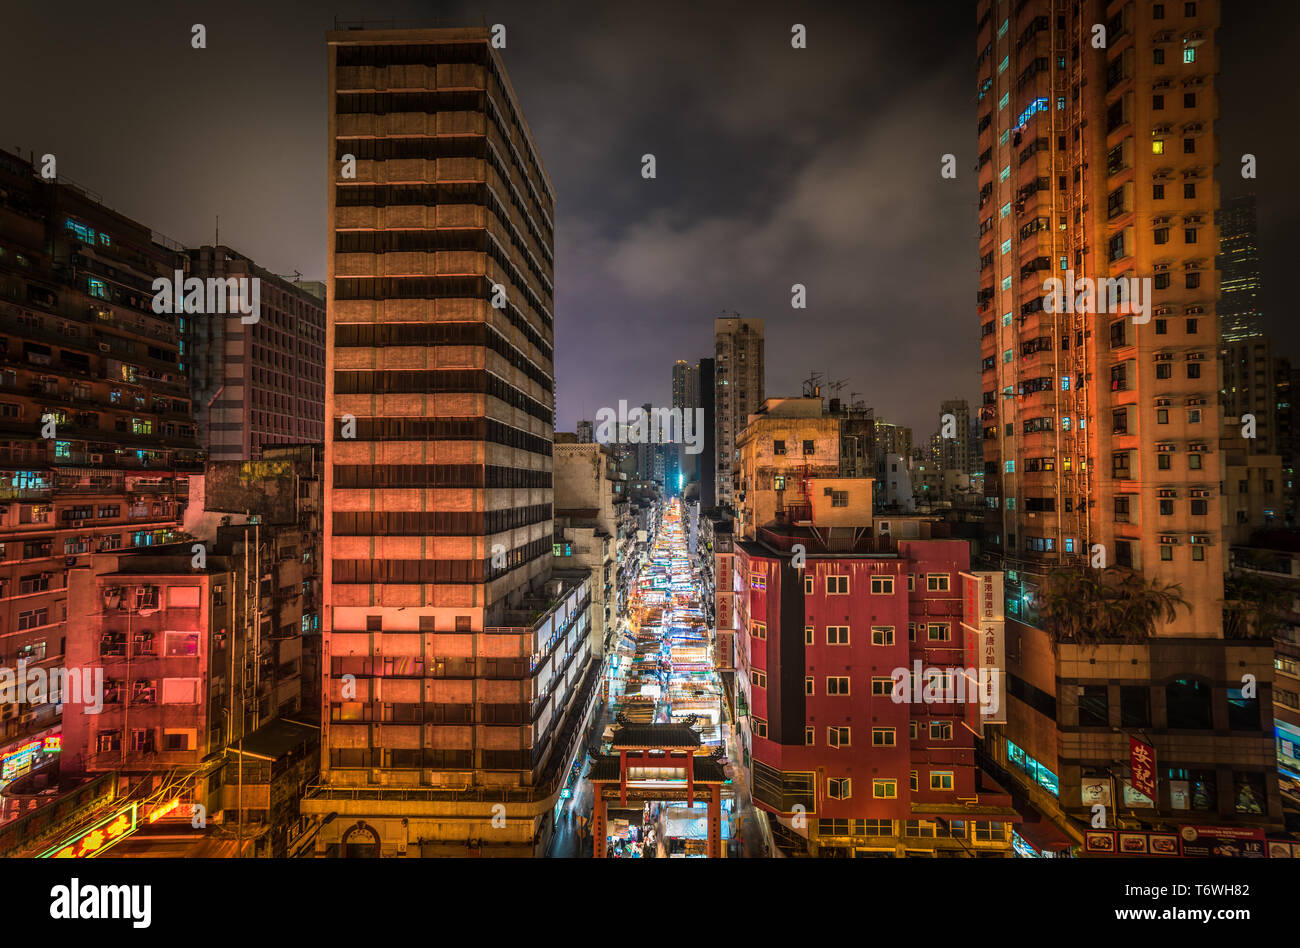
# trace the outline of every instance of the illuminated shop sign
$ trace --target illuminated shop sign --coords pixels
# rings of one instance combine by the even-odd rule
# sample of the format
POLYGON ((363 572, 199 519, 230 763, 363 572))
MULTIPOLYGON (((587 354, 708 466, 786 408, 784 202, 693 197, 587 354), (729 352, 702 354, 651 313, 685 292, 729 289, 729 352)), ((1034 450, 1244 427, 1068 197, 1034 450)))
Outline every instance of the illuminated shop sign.
POLYGON ((133 802, 126 808, 117 812, 56 846, 39 854, 38 858, 92 858, 134 833, 138 828, 138 802, 133 802))

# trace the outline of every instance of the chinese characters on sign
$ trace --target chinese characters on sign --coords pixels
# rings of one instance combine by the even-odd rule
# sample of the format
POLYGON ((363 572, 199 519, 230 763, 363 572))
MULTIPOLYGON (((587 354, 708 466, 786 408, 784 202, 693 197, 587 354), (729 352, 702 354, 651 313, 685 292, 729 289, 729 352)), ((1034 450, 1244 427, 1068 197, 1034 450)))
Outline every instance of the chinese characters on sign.
POLYGON ((1130 737, 1130 763, 1133 787, 1150 800, 1156 800, 1155 755, 1155 751, 1153 746, 1135 738, 1130 737))

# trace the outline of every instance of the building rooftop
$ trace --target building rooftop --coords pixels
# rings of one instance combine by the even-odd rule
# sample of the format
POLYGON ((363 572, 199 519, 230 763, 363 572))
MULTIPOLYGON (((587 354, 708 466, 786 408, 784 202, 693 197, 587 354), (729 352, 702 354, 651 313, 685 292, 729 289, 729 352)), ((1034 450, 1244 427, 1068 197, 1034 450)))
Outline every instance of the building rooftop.
MULTIPOLYGON (((295 750, 319 739, 320 727, 282 718, 276 718, 244 737, 242 743, 242 752, 244 756, 268 760, 277 760, 295 750)), ((236 742, 227 749, 233 754, 241 754, 240 743, 236 742)))

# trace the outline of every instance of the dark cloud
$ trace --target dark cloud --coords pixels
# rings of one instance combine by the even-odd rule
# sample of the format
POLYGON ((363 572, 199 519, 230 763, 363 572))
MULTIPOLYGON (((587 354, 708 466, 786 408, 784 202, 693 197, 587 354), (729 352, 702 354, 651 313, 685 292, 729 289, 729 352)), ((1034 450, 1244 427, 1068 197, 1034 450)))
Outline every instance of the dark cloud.
MULTIPOLYGON (((793 394, 810 370, 844 380, 883 416, 916 427, 918 442, 932 431, 941 399, 979 396, 974 149, 974 3, 711 3, 696 2, 427 4, 403 2, 367 6, 365 16, 507 24, 505 60, 558 195, 556 260, 557 368, 561 428, 620 400, 666 402, 672 362, 711 354, 713 316, 730 310, 767 320, 767 392, 793 394), (958 156, 958 180, 940 180, 938 159, 946 152, 958 156), (807 286, 808 309, 790 309, 790 286, 807 286), (789 47, 794 22, 807 25, 808 49, 789 47), (656 155, 658 178, 641 178, 641 155, 656 155)), ((325 245, 325 32, 334 26, 332 3, 27 3, 8 11, 0 43, 0 144, 59 154, 60 172, 101 193, 106 203, 187 244, 211 240, 219 213, 222 239, 278 272, 323 276, 325 245), (190 25, 208 28, 208 50, 190 49, 190 25)), ((1296 241, 1300 198, 1289 184, 1296 93, 1287 45, 1297 15, 1293 3, 1226 3, 1220 126, 1225 174, 1235 175, 1240 151, 1258 153, 1261 228, 1266 262, 1285 260, 1296 241)), ((1296 351, 1282 283, 1265 278, 1265 306, 1284 351, 1296 351)), ((1224 195, 1241 191, 1241 181, 1224 179, 1224 195)))

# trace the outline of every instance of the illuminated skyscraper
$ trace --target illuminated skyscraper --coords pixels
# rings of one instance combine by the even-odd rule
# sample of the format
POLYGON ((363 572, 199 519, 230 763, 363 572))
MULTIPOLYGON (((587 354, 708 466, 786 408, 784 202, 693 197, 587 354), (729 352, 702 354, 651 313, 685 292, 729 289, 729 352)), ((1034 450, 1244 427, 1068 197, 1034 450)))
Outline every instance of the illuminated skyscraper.
POLYGON ((327 517, 322 785, 309 794, 303 809, 318 816, 340 814, 319 833, 318 854, 535 855, 546 845, 560 785, 576 750, 597 680, 588 642, 587 575, 552 572, 553 311, 553 191, 487 28, 396 31, 349 30, 329 34, 329 228, 326 419, 327 517))
POLYGON ((987 750, 1008 776, 1034 788, 1044 814, 1078 844, 1094 799, 1144 821, 1278 823, 1282 814, 1271 759, 1271 648, 1225 636, 1216 323, 1217 92, 1219 4, 1028 0, 1014 4, 977 0, 977 102, 982 428, 987 514, 984 549, 1006 572, 1010 701, 1008 724, 988 734, 987 750), (1145 582, 1177 586, 1187 604, 1172 623, 1158 617, 1154 639, 1095 650, 1049 639, 1039 617, 1049 572, 1091 564, 1133 568, 1145 582), (1154 748, 1153 785, 1138 780, 1128 766, 1131 737, 1154 748), (1247 670, 1258 677, 1258 698, 1233 686, 1247 670), (1139 293, 1111 300, 1107 280, 1122 280, 1139 293), (1097 292, 1080 300, 1084 280, 1097 281, 1097 292), (1098 26, 1105 26, 1105 47, 1093 43, 1098 26))

